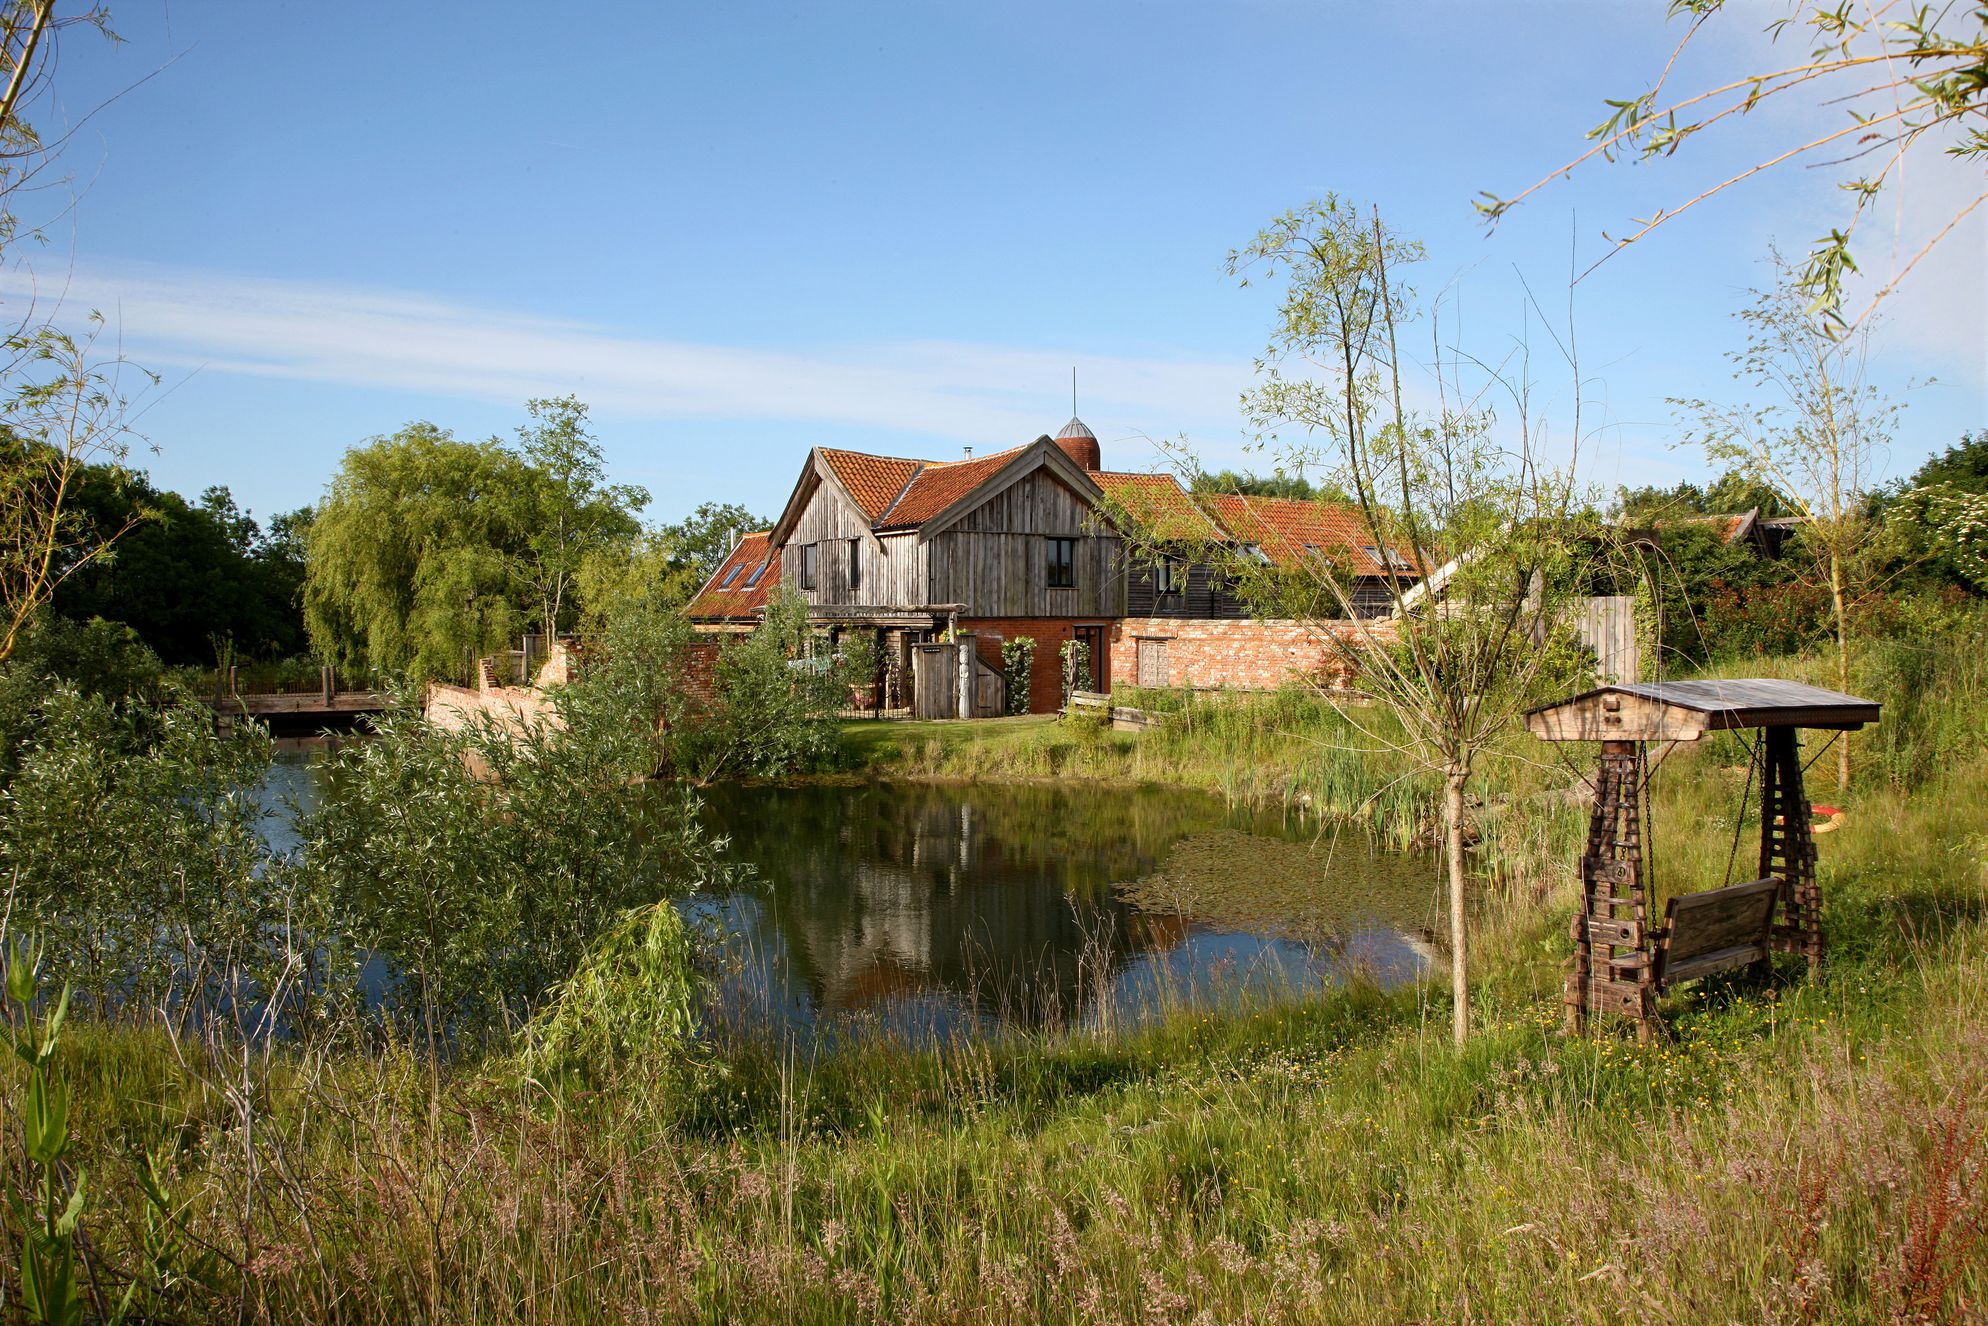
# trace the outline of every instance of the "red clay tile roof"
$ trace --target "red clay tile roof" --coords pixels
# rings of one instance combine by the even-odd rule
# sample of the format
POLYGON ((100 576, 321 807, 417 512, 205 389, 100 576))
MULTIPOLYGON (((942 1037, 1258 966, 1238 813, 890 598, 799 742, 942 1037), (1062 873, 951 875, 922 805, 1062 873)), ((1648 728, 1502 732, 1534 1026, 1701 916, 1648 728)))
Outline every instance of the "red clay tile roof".
POLYGON ((892 530, 915 528, 945 511, 979 485, 989 480, 1027 448, 1018 447, 987 456, 953 462, 925 462, 916 472, 897 500, 873 520, 876 530, 892 530))
POLYGON ((1216 542, 1227 537, 1172 476, 1164 474, 1101 472, 1091 474, 1108 499, 1155 538, 1183 542, 1216 542))
MULTIPOLYGON (((1274 565, 1290 565, 1318 551, 1344 558, 1355 575, 1382 576, 1389 572, 1378 555, 1378 546, 1359 511, 1353 507, 1307 500, 1216 494, 1201 499, 1237 541, 1258 545, 1274 565)), ((1413 566, 1413 556, 1407 548, 1396 548, 1395 555, 1403 566, 1413 566)))
POLYGON ((854 499, 867 518, 874 522, 890 507, 926 462, 825 448, 820 451, 838 480, 854 499))
POLYGON ((752 618, 764 607, 770 590, 779 578, 777 567, 768 565, 768 530, 746 534, 684 610, 691 619, 715 620, 752 618))

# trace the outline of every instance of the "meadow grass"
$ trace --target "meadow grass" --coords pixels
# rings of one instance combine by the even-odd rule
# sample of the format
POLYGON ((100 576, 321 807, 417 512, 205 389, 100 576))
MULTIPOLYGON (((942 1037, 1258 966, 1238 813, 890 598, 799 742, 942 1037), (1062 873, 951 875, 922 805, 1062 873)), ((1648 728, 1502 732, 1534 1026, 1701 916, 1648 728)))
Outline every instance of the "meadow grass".
MULTIPOLYGON (((585 1086, 535 1081, 510 1057, 442 1067, 400 1046, 365 1053, 176 1042, 149 1028, 82 1026, 63 1056, 91 1185, 90 1267, 107 1301, 135 1274, 156 1320, 986 1322, 1904 1322, 1977 1320, 1988 1299, 1988 920, 1987 742, 1953 739, 1942 707, 1937 760, 1902 739, 1859 738, 1850 819, 1820 842, 1828 957, 1820 971, 1706 983, 1665 1000, 1671 1034, 1644 1048, 1617 1031, 1573 1041, 1560 1034, 1559 990, 1580 811, 1557 793, 1572 773, 1517 752, 1480 810, 1485 896, 1476 931, 1478 1033, 1464 1053, 1451 1051, 1444 991, 1353 986, 1311 1000, 1217 1013, 1183 1007, 1153 1025, 1106 1036, 1074 1029, 919 1048, 879 1040, 819 1059, 797 1045, 706 1046, 695 1070, 630 1061, 585 1086), (139 1194, 144 1155, 158 1157, 163 1204, 139 1194), (1522 872, 1496 860, 1513 843, 1532 855, 1522 872)), ((1262 760, 1237 783, 1270 788, 1278 740, 1293 757, 1318 746, 1290 734, 1123 738, 1014 719, 1004 725, 883 725, 866 757, 895 774, 1213 778, 1214 750, 1262 760)), ((1715 886, 1726 872, 1747 754, 1724 737, 1673 752, 1652 782, 1654 865, 1659 893, 1715 886)), ((1925 682, 1948 704, 1981 684, 1976 664, 1954 665, 1925 682)), ((1750 824, 1742 828, 1735 878, 1750 875, 1750 824)))

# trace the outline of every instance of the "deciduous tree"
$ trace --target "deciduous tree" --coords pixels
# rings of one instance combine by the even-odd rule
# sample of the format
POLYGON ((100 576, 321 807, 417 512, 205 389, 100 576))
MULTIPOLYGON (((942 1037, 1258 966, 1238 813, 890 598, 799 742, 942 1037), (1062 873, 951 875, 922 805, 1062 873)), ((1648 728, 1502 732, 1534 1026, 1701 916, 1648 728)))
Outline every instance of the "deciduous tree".
MULTIPOLYGON (((1751 387, 1754 399, 1738 404, 1693 398, 1673 400, 1695 423, 1694 438, 1713 462, 1733 466, 1772 488, 1802 521, 1801 543, 1813 557, 1816 575, 1828 589, 1834 626, 1838 690, 1849 691, 1850 603, 1865 567, 1863 556, 1878 531, 1867 499, 1888 448, 1898 409, 1866 381, 1866 329, 1847 337, 1836 336, 1810 316, 1807 298, 1795 273, 1775 257, 1776 282, 1738 314, 1746 330, 1746 344, 1728 355, 1737 379, 1751 387)), ((1849 785, 1848 735, 1838 741, 1838 786, 1849 785)))

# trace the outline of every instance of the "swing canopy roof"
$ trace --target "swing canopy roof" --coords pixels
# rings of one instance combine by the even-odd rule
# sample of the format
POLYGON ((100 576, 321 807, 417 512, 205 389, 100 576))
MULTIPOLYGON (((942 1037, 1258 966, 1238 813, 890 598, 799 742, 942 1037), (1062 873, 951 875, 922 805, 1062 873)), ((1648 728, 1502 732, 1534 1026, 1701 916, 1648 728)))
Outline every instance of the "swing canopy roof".
POLYGON ((1690 741, 1710 732, 1738 729, 1785 727, 1855 730, 1880 719, 1878 703, 1800 683, 1768 678, 1734 678, 1669 682, 1612 684, 1526 713, 1527 726, 1535 736, 1548 741, 1690 741))

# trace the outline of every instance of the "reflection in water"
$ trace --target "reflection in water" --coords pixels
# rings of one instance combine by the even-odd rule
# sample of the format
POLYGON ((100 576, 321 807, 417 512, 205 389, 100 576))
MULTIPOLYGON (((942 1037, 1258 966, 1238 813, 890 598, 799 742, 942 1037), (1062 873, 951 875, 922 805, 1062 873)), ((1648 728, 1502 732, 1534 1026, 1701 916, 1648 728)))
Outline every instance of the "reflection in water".
POLYGON ((1174 790, 1036 786, 721 787, 710 792, 706 820, 760 876, 761 888, 709 901, 708 913, 739 938, 739 969, 718 1000, 726 1021, 840 1033, 876 1026, 917 1039, 988 1026, 1094 1025, 1140 1018, 1165 1005, 1303 993, 1360 973, 1383 984, 1399 984, 1423 969, 1436 898, 1432 868, 1351 845, 1352 835, 1313 840, 1273 818, 1231 812, 1216 798, 1174 790))
MULTIPOLYGON (((1439 902, 1433 864, 1376 852, 1357 833, 1317 836, 1276 816, 1231 810, 1215 797, 1173 789, 1035 785, 718 787, 705 792, 707 826, 729 838, 731 859, 753 866, 756 886, 688 904, 733 937, 732 955, 712 1015, 743 1030, 785 1029, 834 1037, 879 1029, 917 1040, 1003 1026, 1101 1026, 1136 1022, 1167 1006, 1296 996, 1359 974, 1386 986, 1412 979, 1427 966, 1439 902)), ((261 792, 265 838, 281 852, 300 848, 295 816, 316 804, 314 743, 285 743, 261 792)), ((385 966, 375 958, 361 979, 369 999, 384 988, 385 966)))

